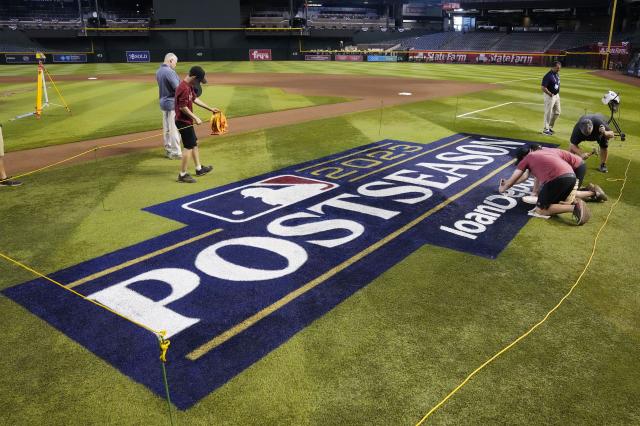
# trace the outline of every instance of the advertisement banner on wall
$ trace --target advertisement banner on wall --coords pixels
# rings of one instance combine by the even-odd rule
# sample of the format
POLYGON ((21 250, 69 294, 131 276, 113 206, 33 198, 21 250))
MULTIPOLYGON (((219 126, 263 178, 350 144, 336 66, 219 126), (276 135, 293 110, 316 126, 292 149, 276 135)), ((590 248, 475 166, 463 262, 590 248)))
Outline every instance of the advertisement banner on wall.
MULTIPOLYGON (((628 42, 620 42, 622 43, 611 44, 610 49, 610 55, 628 55, 630 52, 630 47, 628 42)), ((605 55, 607 52, 607 44, 603 42, 599 42, 597 45, 597 49, 601 55, 605 55)))
POLYGON ((444 52, 418 52, 410 54, 410 60, 422 62, 447 63, 475 63, 521 65, 544 65, 544 58, 540 56, 536 56, 524 53, 466 53, 444 52))
POLYGON ((52 54, 54 64, 55 63, 87 63, 87 54, 52 54))
POLYGON ((367 57, 367 61, 370 62, 396 62, 398 61, 398 57, 396 56, 380 55, 368 55, 367 57))
POLYGON ((249 52, 249 60, 252 61, 271 61, 272 59, 272 53, 271 49, 250 49, 249 52))
MULTIPOLYGON (((11 64, 20 64, 37 63, 37 59, 35 54, 27 54, 25 55, 5 55, 5 59, 6 63, 11 64)), ((43 59, 43 62, 45 62, 45 59, 43 59)))
POLYGON ((318 54, 314 55, 305 55, 305 61, 331 61, 331 55, 321 55, 318 54))
POLYGON ((129 63, 143 63, 150 62, 150 52, 148 51, 126 51, 126 61, 129 63))
POLYGON ((353 55, 337 54, 334 59, 337 61, 358 62, 362 62, 363 60, 363 55, 353 55))

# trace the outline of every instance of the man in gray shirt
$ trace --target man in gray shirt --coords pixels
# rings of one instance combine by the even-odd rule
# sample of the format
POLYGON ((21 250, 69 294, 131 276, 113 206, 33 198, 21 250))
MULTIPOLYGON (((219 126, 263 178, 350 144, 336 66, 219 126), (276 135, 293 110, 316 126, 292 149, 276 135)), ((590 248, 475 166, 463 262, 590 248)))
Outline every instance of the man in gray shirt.
POLYGON ((163 127, 164 145, 167 157, 171 159, 180 159, 182 156, 180 144, 180 136, 175 123, 175 91, 180 81, 180 79, 175 70, 178 59, 176 55, 172 53, 167 53, 164 59, 164 62, 159 68, 156 73, 156 78, 159 89, 159 102, 163 117, 163 127))

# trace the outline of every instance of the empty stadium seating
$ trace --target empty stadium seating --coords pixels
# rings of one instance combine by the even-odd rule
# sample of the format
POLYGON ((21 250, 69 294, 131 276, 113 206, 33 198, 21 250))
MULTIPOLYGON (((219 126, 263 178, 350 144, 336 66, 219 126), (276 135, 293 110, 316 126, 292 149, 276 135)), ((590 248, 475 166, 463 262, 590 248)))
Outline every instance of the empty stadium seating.
POLYGON ((527 33, 523 32, 521 33, 513 33, 504 35, 493 47, 491 51, 514 52, 544 52, 557 34, 553 33, 527 33))
POLYGON ((442 46, 443 50, 462 51, 491 51, 496 43, 505 35, 497 32, 472 32, 470 33, 455 33, 459 35, 453 38, 442 46))
POLYGON ((608 37, 607 33, 581 32, 569 32, 565 33, 559 33, 558 37, 549 48, 551 50, 556 50, 561 51, 581 47, 587 46, 601 42, 606 41, 608 37))

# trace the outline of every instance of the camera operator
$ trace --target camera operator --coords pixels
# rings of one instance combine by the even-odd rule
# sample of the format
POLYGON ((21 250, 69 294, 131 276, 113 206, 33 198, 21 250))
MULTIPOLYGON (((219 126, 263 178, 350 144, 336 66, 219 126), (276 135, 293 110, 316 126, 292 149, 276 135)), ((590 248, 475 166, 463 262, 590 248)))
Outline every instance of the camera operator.
POLYGON ((606 164, 608 156, 608 141, 614 137, 614 132, 610 129, 604 116, 600 114, 583 115, 575 125, 570 138, 570 147, 569 151, 580 156, 585 160, 591 156, 591 153, 585 153, 579 148, 579 144, 583 141, 597 141, 600 148, 600 162, 599 171, 603 173, 607 173, 608 169, 606 164))

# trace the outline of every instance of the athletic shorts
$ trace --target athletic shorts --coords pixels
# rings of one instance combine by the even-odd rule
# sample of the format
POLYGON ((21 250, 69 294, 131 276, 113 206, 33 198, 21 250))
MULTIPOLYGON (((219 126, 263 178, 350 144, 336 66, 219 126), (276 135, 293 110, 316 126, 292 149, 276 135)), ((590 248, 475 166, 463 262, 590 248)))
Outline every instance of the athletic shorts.
MULTIPOLYGON (((608 141, 606 138, 602 137, 603 138, 600 138, 596 141, 601 148, 608 148, 608 141)), ((575 143, 572 142, 570 143, 576 146, 579 146, 582 141, 575 143)))
POLYGON ((2 127, 0 124, 0 157, 3 157, 4 155, 4 143, 2 131, 2 127))
POLYGON ((558 177, 544 184, 541 189, 538 196, 537 206, 542 209, 546 209, 553 204, 557 204, 566 200, 571 195, 577 180, 575 175, 571 174, 567 174, 558 177))
POLYGON ((190 124, 178 121, 176 121, 176 126, 181 136, 182 142, 184 148, 189 150, 195 148, 197 145, 197 139, 194 127, 190 124))
POLYGON ((587 168, 585 163, 583 162, 578 168, 574 169, 574 173, 575 173, 579 185, 582 186, 586 172, 587 168))

